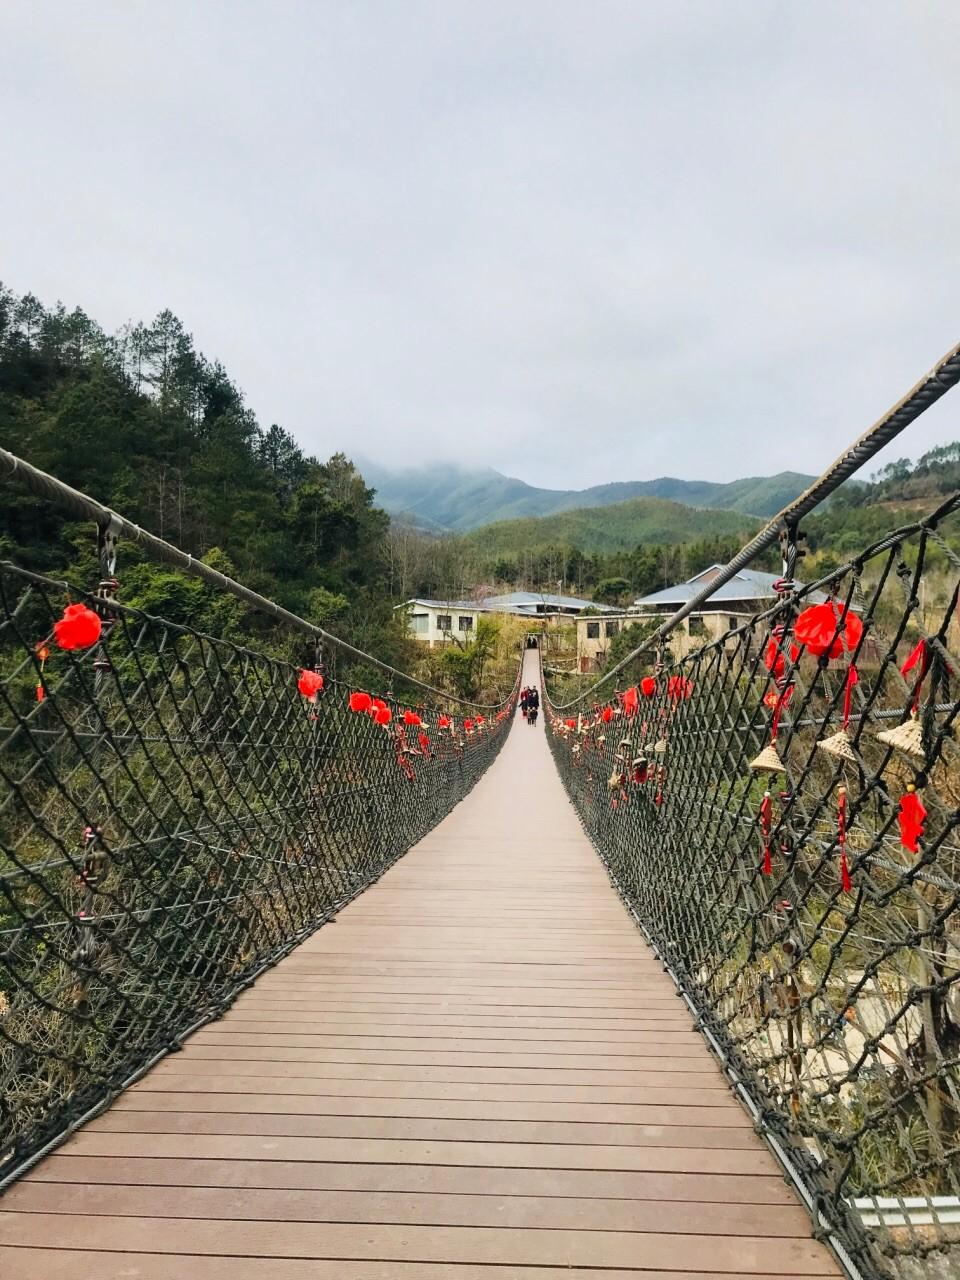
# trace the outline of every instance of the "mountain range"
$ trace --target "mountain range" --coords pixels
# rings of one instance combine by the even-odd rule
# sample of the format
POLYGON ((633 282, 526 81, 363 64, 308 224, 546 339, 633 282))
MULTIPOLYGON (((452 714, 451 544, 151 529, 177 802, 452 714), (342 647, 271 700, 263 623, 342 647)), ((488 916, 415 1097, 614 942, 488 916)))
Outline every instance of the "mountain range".
POLYGON ((685 480, 669 477, 651 480, 616 482, 579 490, 542 489, 492 469, 469 469, 446 463, 406 469, 390 469, 365 459, 355 460, 367 483, 377 490, 376 504, 424 530, 466 532, 494 522, 616 505, 635 498, 657 498, 695 508, 719 510, 760 518, 772 516, 807 487, 814 477, 787 471, 771 477, 750 477, 726 483, 685 480))

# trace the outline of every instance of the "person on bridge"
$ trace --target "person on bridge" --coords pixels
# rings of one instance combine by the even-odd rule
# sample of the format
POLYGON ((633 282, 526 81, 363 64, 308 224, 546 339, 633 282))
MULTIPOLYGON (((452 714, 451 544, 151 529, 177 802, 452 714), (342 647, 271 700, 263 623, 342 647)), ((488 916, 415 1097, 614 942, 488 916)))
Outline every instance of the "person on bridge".
POLYGON ((535 687, 527 690, 527 713, 528 723, 536 724, 539 707, 539 695, 538 691, 535 687))

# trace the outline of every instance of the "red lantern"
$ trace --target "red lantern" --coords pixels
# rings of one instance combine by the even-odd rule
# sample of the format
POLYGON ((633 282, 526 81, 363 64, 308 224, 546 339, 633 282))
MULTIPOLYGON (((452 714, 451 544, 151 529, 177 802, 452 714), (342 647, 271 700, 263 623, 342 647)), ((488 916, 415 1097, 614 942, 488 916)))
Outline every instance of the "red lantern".
POLYGON ((59 647, 67 651, 87 648, 97 642, 101 635, 102 623, 98 614, 83 604, 74 604, 66 607, 61 619, 54 624, 54 637, 59 647))
POLYGON ((472 733, 474 726, 474 721, 471 719, 464 719, 464 728, 467 733, 472 733))
POLYGON ((900 800, 898 819, 901 843, 904 848, 913 853, 920 853, 918 841, 924 834, 924 823, 928 813, 912 784, 900 800))
POLYGON ((365 713, 369 711, 373 705, 373 701, 371 697, 368 693, 360 691, 355 691, 350 694, 349 701, 349 708, 352 712, 359 713, 365 713))
POLYGON ((623 708, 628 715, 634 714, 638 707, 639 698, 636 686, 626 689, 622 697, 623 708))
POLYGON ((799 615, 795 623, 794 632, 796 640, 816 657, 826 656, 831 659, 839 658, 846 652, 854 652, 864 632, 861 620, 849 610, 835 602, 826 602, 808 608, 799 615))
POLYGON ((675 674, 668 679, 668 695, 675 701, 688 699, 692 696, 693 686, 691 681, 675 674))
POLYGON ((601 712, 601 718, 604 723, 610 723, 614 714, 612 707, 606 705, 601 712))
POLYGON ((372 717, 377 725, 384 726, 388 725, 392 719, 392 712, 390 708, 386 706, 373 708, 372 717))
POLYGON ((567 728, 572 730, 576 728, 577 724, 576 718, 569 718, 564 721, 567 728))
POLYGON ((422 753, 427 757, 430 753, 430 745, 428 737, 422 730, 418 735, 418 742, 422 753))
POLYGON ((640 683, 640 688, 644 697, 649 698, 654 695, 656 688, 656 680, 654 676, 649 676, 642 679, 640 683))
POLYGON ((316 703, 317 694, 324 688, 324 677, 315 671, 304 669, 301 673, 297 683, 298 691, 311 702, 316 703))
POLYGON ((448 716, 441 715, 438 719, 438 728, 443 729, 450 727, 451 721, 448 716))
POLYGON ((485 722, 485 717, 479 713, 476 717, 476 725, 483 725, 485 722))
POLYGON ((411 726, 420 726, 422 723, 420 716, 411 710, 404 710, 403 717, 404 724, 411 726))

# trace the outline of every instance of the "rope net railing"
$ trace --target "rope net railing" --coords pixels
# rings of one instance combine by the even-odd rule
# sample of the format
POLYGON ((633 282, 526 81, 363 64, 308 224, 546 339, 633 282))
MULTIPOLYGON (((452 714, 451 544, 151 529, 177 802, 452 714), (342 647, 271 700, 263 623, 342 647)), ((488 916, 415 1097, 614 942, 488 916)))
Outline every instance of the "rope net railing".
POLYGON ((6 563, 0 565, 0 1185, 15 1176, 205 1021, 217 1015, 258 975, 370 885, 468 792, 498 752, 509 728, 516 689, 501 706, 483 711, 420 695, 417 703, 354 687, 322 671, 315 647, 301 664, 153 617, 118 604, 109 579, 92 595, 6 563))
POLYGON ((561 776, 620 893, 685 994, 761 1129, 780 1153, 813 1213, 815 1229, 831 1240, 853 1275, 942 1276, 960 1264, 960 754, 956 741, 959 665, 960 493, 927 519, 897 531, 814 585, 779 581, 775 606, 682 658, 639 659, 618 691, 571 712, 546 699, 548 737, 561 776))

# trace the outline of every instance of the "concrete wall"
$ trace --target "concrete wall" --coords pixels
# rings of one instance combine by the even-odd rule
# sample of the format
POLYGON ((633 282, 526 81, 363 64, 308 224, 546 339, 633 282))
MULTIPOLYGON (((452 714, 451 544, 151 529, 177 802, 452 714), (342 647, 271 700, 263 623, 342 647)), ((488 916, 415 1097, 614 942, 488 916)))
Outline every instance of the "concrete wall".
MULTIPOLYGON (((582 617, 577 619, 577 659, 580 672, 591 673, 597 671, 617 632, 610 629, 614 627, 622 629, 635 623, 655 620, 659 622, 665 621, 669 614, 628 614, 615 617, 582 617), (599 635, 588 634, 598 628, 599 635)), ((670 637, 669 646, 671 654, 676 658, 681 658, 723 635, 732 627, 741 625, 749 616, 723 612, 708 612, 693 615, 680 624, 670 637)))

